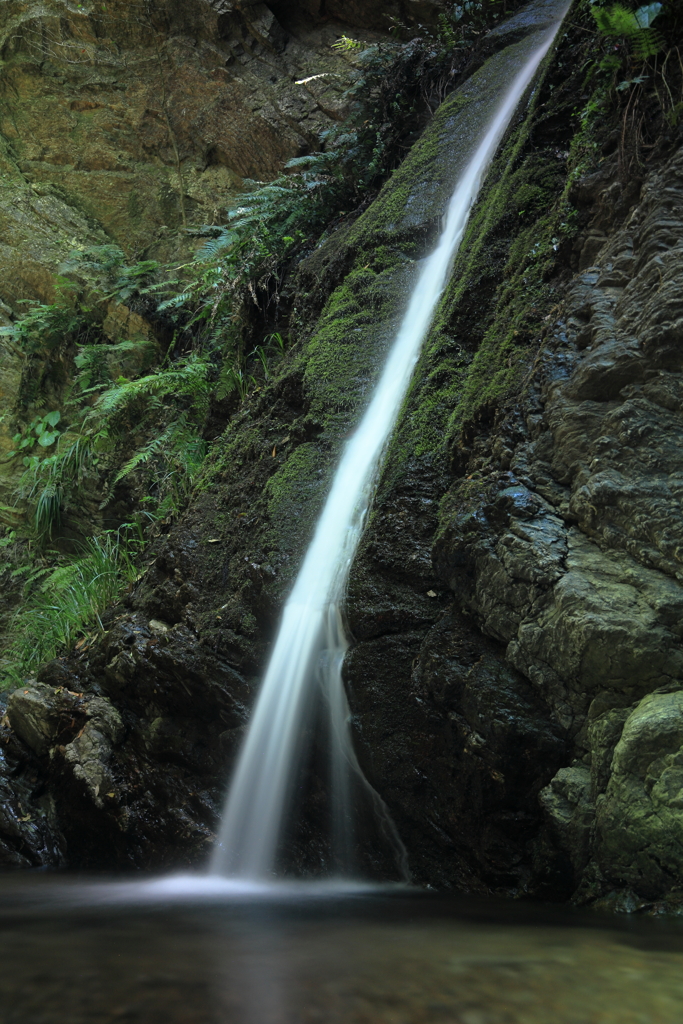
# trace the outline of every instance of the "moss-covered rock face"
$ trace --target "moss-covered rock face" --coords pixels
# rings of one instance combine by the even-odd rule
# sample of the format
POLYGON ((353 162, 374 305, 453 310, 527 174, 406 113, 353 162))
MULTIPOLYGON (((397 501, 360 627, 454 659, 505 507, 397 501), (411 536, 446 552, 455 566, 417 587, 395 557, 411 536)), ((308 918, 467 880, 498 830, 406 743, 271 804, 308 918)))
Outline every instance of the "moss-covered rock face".
MULTIPOLYGON (((512 44, 504 31, 497 33, 495 46, 502 47, 459 89, 445 101, 419 141, 373 203, 342 238, 345 259, 352 263, 341 284, 332 292, 300 354, 303 371, 303 399, 309 417, 318 425, 317 456, 311 446, 305 456, 294 454, 303 471, 304 488, 311 497, 307 508, 302 500, 298 469, 282 468, 267 486, 275 501, 267 512, 277 538, 279 509, 292 504, 286 490, 297 492, 299 543, 295 549, 299 557, 321 505, 342 439, 360 418, 398 328, 417 274, 416 262, 425 255, 447 207, 455 183, 475 151, 485 126, 502 100, 504 82, 525 64, 565 4, 543 0, 529 6, 522 40, 516 19, 512 19, 512 44), (319 488, 310 485, 317 474, 319 488)), ((310 261, 318 267, 333 260, 341 242, 333 237, 310 261)), ((310 320, 307 295, 300 293, 293 317, 304 331, 310 320)), ((414 438, 414 447, 423 451, 429 443, 425 435, 414 438)), ((309 281, 314 271, 305 265, 301 272, 302 282, 309 281)), ((430 430, 424 410, 419 410, 420 427, 430 430)))
POLYGON ((596 822, 595 856, 601 870, 645 897, 654 898, 671 889, 680 890, 683 866, 683 691, 657 692, 646 696, 627 717, 612 756, 609 781, 598 802, 596 822))
MULTIPOLYGON (((334 235, 301 265, 292 321, 302 336, 285 375, 264 392, 247 430, 244 419, 234 420, 217 446, 212 476, 228 487, 237 474, 242 481, 245 462, 258 460, 255 473, 263 484, 248 516, 252 522, 250 561, 272 565, 275 575, 265 588, 277 604, 288 590, 322 504, 341 445, 363 411, 401 320, 415 277, 417 260, 424 256, 447 205, 456 177, 473 153, 480 138, 471 125, 484 124, 501 99, 501 79, 506 60, 514 67, 523 64, 548 28, 550 12, 562 7, 543 2, 531 6, 538 14, 528 18, 527 36, 505 47, 506 33, 499 33, 494 49, 502 46, 467 83, 445 102, 421 139, 369 209, 339 238, 334 235), (317 315, 317 298, 341 263, 343 277, 317 315), (292 398, 295 378, 295 406, 286 411, 276 397, 282 393, 292 398)), ((222 516, 226 549, 242 550, 242 542, 234 543, 234 524, 222 516)), ((237 578, 242 574, 239 565, 232 566, 237 578)))
POLYGON ((671 215, 673 197, 681 196, 683 155, 676 139, 668 160, 653 169, 623 226, 613 208, 622 191, 611 186, 609 160, 593 178, 593 216, 572 246, 579 272, 563 290, 563 302, 548 314, 520 397, 508 400, 484 446, 482 437, 465 463, 462 441, 455 464, 466 468, 443 501, 435 553, 439 573, 486 634, 503 644, 507 663, 532 682, 568 738, 571 755, 540 796, 548 827, 537 848, 548 872, 566 871, 577 900, 618 908, 680 906, 680 814, 676 774, 680 750, 680 694, 683 678, 681 567, 678 560, 679 508, 672 489, 680 471, 680 353, 674 341, 680 316, 681 264, 678 253, 679 214, 671 215))

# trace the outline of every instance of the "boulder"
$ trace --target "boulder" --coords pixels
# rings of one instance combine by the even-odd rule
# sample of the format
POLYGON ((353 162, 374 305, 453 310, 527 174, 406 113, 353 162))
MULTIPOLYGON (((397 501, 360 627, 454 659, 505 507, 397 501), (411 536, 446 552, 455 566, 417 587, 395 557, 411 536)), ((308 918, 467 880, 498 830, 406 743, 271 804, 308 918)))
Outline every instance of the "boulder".
POLYGON ((610 778, 605 791, 597 800, 595 857, 602 873, 616 884, 631 887, 643 896, 656 897, 679 885, 683 871, 683 691, 657 692, 645 697, 628 716, 613 755, 610 778))

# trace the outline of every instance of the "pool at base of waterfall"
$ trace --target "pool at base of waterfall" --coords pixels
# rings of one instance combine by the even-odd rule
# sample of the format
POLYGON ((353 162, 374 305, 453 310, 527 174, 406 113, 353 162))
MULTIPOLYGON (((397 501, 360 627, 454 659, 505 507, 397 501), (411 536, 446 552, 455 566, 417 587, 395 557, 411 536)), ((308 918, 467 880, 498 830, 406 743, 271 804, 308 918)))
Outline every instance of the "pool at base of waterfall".
POLYGON ((676 920, 600 916, 547 905, 436 894, 403 888, 375 888, 347 883, 263 885, 189 876, 145 881, 112 882, 81 878, 5 876, 0 887, 0 1021, 4 1024, 401 1024, 677 1024, 683 1015, 683 927, 676 920))

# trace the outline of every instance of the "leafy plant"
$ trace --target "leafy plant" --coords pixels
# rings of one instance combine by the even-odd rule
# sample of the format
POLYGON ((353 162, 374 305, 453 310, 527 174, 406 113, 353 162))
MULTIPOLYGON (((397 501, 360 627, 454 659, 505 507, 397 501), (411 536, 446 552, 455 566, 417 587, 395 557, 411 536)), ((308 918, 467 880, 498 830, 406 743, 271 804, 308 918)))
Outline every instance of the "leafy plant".
POLYGON ((86 326, 83 313, 64 300, 53 304, 30 304, 31 308, 26 314, 11 325, 0 327, 0 336, 9 339, 24 356, 47 354, 62 346, 65 342, 70 340, 86 326))
POLYGON ((123 591, 137 576, 136 555, 138 547, 134 530, 124 529, 86 540, 78 556, 54 567, 21 567, 15 574, 25 573, 27 578, 24 585, 25 606, 13 617, 11 633, 12 641, 0 665, 3 685, 17 684, 43 662, 72 647, 79 637, 102 630, 101 613, 119 599, 123 591))
MULTIPOLYGON (((13 436, 13 443, 17 446, 15 450, 8 452, 6 458, 11 459, 24 452, 28 452, 37 444, 41 447, 47 448, 54 444, 60 435, 60 431, 56 429, 61 419, 61 412, 55 409, 42 416, 37 417, 23 430, 13 436)), ((24 455, 24 465, 29 465, 28 455, 24 455)))
POLYGON ((148 294, 153 291, 161 265, 155 260, 145 260, 129 265, 122 249, 114 244, 85 247, 73 250, 61 267, 62 273, 74 275, 95 290, 100 301, 107 301, 112 299, 125 304, 135 297, 148 294))
POLYGON ((197 425, 186 415, 182 415, 179 419, 169 424, 163 432, 146 443, 128 460, 115 477, 112 486, 126 478, 130 474, 143 467, 152 469, 153 493, 146 500, 146 504, 156 506, 156 514, 148 508, 147 515, 162 518, 176 512, 191 491, 202 467, 207 453, 207 442, 198 434, 197 425))
POLYGON ((285 350, 285 341, 281 333, 277 332, 273 332, 264 338, 264 344, 269 347, 274 349, 281 354, 283 354, 285 350))
POLYGON ((627 39, 634 56, 638 59, 644 60, 657 54, 663 48, 663 40, 660 34, 650 26, 662 11, 662 3, 657 2, 644 5, 633 11, 618 3, 609 8, 595 6, 591 9, 599 31, 607 37, 623 37, 627 39))
POLYGON ((336 42, 332 44, 332 48, 341 52, 347 53, 360 51, 364 49, 364 44, 360 41, 350 38, 343 34, 336 42))
POLYGON ((233 365, 225 365, 222 369, 216 387, 216 397, 218 401, 221 401, 233 393, 237 393, 242 401, 246 396, 250 387, 256 384, 255 378, 251 375, 246 374, 242 369, 233 365))
POLYGON ((54 530, 61 523, 62 509, 80 504, 82 485, 88 474, 94 472, 99 460, 99 452, 109 440, 106 428, 98 431, 91 429, 76 435, 66 433, 60 436, 56 449, 52 454, 42 457, 34 455, 24 460, 26 469, 20 480, 17 490, 17 497, 27 503, 32 512, 31 519, 35 536, 41 546, 53 538, 54 530))
POLYGON ((101 416, 111 416, 120 413, 133 404, 142 400, 158 404, 162 398, 170 397, 174 399, 187 398, 199 417, 205 412, 208 406, 210 387, 208 380, 208 363, 205 357, 193 353, 183 361, 161 370, 135 379, 120 378, 98 398, 95 408, 97 414, 101 416))
POLYGON ((115 344, 93 344, 80 347, 74 359, 74 364, 79 372, 75 377, 73 389, 77 399, 92 392, 100 391, 112 385, 112 366, 118 360, 124 361, 127 354, 131 354, 143 366, 150 363, 155 353, 154 343, 146 339, 140 340, 128 340, 115 344))

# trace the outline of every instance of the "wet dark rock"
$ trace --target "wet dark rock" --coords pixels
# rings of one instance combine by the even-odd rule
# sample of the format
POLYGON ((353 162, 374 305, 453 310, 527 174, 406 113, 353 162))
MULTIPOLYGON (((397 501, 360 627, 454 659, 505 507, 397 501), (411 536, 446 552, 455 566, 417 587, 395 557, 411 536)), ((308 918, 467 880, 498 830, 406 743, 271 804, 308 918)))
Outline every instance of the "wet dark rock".
MULTIPOLYGON (((98 650, 50 663, 41 674, 42 679, 68 676, 79 691, 32 681, 10 694, 4 735, 7 748, 23 772, 33 771, 36 785, 26 796, 28 813, 36 816, 45 804, 41 826, 57 851, 31 849, 29 858, 19 850, 15 855, 28 863, 59 864, 66 854, 70 867, 159 867, 203 862, 214 834, 226 773, 239 741, 249 701, 249 686, 231 667, 209 655, 186 626, 149 621, 136 614, 119 615, 98 650)), ((8 835, 17 839, 8 822, 8 835)))
POLYGON ((6 711, 7 697, 2 695, 3 717, 0 723, 0 866, 5 869, 41 867, 59 867, 65 864, 65 843, 58 824, 54 801, 46 787, 41 760, 19 738, 10 726, 6 711))
POLYGON ((346 672, 359 754, 369 779, 386 800, 410 852, 410 865, 416 881, 479 888, 523 888, 530 882, 525 851, 534 830, 538 791, 564 757, 564 740, 527 682, 498 659, 495 645, 486 642, 453 608, 431 630, 385 637, 356 644, 349 655, 346 672))
MULTIPOLYGON (((678 760, 680 756, 680 689, 683 683, 681 528, 677 483, 681 470, 681 361, 679 341, 683 285, 680 237, 683 230, 683 151, 678 150, 662 168, 652 173, 626 225, 614 229, 614 219, 582 242, 580 268, 590 250, 590 267, 569 282, 560 318, 547 332, 520 408, 528 430, 522 438, 501 420, 492 463, 474 490, 463 478, 453 485, 435 549, 436 567, 484 633, 505 645, 505 661, 529 680, 550 711, 551 720, 570 738, 570 757, 539 794, 547 825, 541 859, 566 877, 570 873, 580 901, 631 899, 633 909, 676 889, 681 870, 678 760), (495 463, 516 479, 502 490, 495 463)), ((604 169, 574 189, 577 203, 609 203, 608 171, 604 169)))
POLYGON ((83 720, 84 708, 79 695, 73 695, 68 691, 58 691, 45 684, 33 682, 28 683, 11 694, 8 702, 7 715, 10 724, 16 734, 38 755, 45 754, 57 741, 59 735, 68 729, 69 721, 72 726, 83 720))

